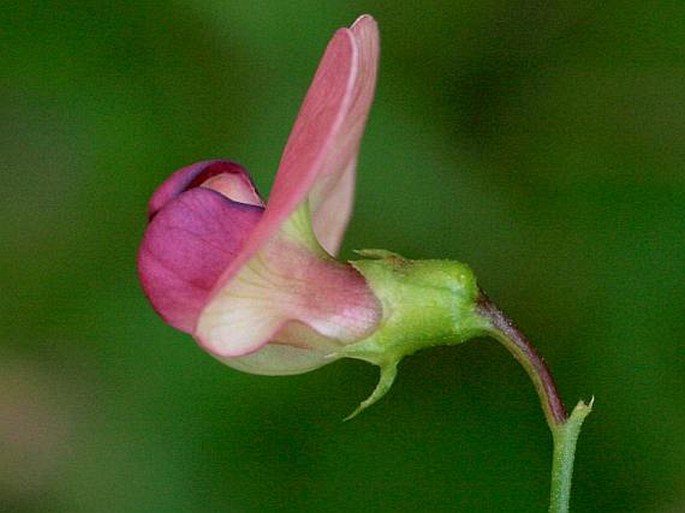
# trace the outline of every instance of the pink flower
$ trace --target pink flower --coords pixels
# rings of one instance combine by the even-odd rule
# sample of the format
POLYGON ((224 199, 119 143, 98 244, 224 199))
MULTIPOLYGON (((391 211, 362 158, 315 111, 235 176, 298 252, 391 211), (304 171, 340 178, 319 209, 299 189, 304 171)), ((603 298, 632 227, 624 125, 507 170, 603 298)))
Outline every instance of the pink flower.
POLYGON ((154 193, 149 204, 149 222, 139 254, 139 272, 143 288, 155 310, 172 326, 193 335, 200 345, 217 358, 238 369, 261 374, 290 374, 312 369, 331 361, 340 349, 373 333, 381 318, 381 305, 361 274, 349 264, 335 261, 352 208, 357 153, 374 92, 379 48, 377 25, 370 16, 362 16, 349 28, 339 29, 330 41, 300 111, 284 151, 269 201, 265 207, 244 168, 232 162, 215 160, 197 163, 173 173, 154 193))

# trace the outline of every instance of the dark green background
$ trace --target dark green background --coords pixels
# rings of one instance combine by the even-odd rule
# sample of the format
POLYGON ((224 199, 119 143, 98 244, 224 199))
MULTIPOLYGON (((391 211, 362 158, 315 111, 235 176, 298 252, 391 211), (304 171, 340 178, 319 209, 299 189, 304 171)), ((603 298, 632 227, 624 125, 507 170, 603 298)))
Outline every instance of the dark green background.
POLYGON ((375 385, 375 368, 348 360, 299 377, 273 378, 241 374, 218 363, 156 317, 139 290, 134 263, 150 193, 171 171, 198 160, 224 155, 246 164, 262 191, 268 191, 289 129, 319 58, 332 32, 368 11, 380 22, 383 47, 378 92, 360 157, 357 206, 342 256, 361 246, 386 248, 414 258, 455 258, 472 264, 484 288, 530 335, 550 363, 567 403, 595 395, 597 403, 579 442, 573 511, 673 513, 685 510, 683 336, 685 306, 685 6, 682 2, 362 1, 139 1, 3 2, 3 42, 2 310, 0 358, 0 509, 9 512, 255 512, 546 512, 551 442, 531 384, 506 351, 490 340, 423 352, 403 362, 396 385, 384 400, 349 423, 340 422, 375 385))

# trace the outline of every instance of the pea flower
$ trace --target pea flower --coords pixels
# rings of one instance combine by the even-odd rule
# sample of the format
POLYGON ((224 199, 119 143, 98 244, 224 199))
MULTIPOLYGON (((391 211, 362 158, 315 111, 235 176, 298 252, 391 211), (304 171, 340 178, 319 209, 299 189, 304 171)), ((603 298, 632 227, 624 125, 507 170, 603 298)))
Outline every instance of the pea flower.
POLYGON ((349 28, 338 29, 326 49, 286 145, 268 204, 264 204, 245 169, 232 161, 216 160, 200 162, 176 171, 154 193, 149 203, 149 221, 139 253, 138 266, 143 289, 155 310, 172 326, 193 336, 206 351, 228 365, 247 372, 279 375, 305 372, 342 357, 362 359, 378 366, 381 372, 377 387, 351 416, 383 397, 395 378, 397 363, 406 355, 430 346, 458 344, 477 336, 488 335, 499 341, 524 367, 535 387, 554 440, 551 511, 567 512, 575 447, 582 423, 594 405, 580 401, 569 416, 543 359, 511 320, 481 291, 470 268, 458 262, 442 260, 413 261, 384 250, 359 250, 361 259, 343 263, 335 259, 352 210, 357 154, 375 88, 380 38, 374 19, 363 15, 349 28))
POLYGON ((378 366, 382 372, 375 391, 352 415, 383 397, 395 378, 397 363, 405 356, 428 346, 459 343, 487 331, 489 324, 477 312, 478 289, 471 270, 462 263, 438 260, 411 261, 384 250, 358 250, 361 260, 343 263, 335 259, 352 210, 357 154, 375 89, 379 49, 377 23, 369 16, 362 16, 349 28, 338 29, 326 49, 287 142, 268 203, 264 204, 245 169, 232 161, 216 160, 199 162, 173 173, 154 193, 149 203, 149 222, 139 254, 138 267, 143 289, 155 310, 172 326, 193 336, 207 352, 233 368, 257 374, 283 375, 306 372, 343 357, 361 359, 378 366))
POLYGON ((246 171, 236 163, 219 160, 200 162, 173 173, 154 193, 149 204, 149 222, 139 254, 138 265, 143 289, 155 310, 173 327, 191 334, 206 351, 232 367, 257 374, 287 374, 303 372, 332 361, 342 347, 371 335, 381 319, 381 304, 361 274, 351 264, 335 261, 352 209, 357 153, 375 89, 379 44, 377 25, 371 16, 361 16, 351 27, 338 30, 328 45, 286 144, 269 201, 265 206, 246 171))
POLYGON ((375 89, 379 49, 378 27, 372 17, 363 15, 350 28, 338 29, 326 49, 287 142, 268 203, 264 204, 245 169, 234 162, 221 160, 202 161, 174 172, 154 193, 149 203, 149 221, 139 253, 138 266, 143 289, 155 310, 172 326, 193 336, 206 351, 229 366, 251 373, 278 375, 302 373, 343 357, 362 359, 378 366, 381 372, 377 387, 357 412, 384 396, 395 378, 397 365, 403 357, 426 347, 458 344, 475 337, 489 335, 501 342, 525 368, 536 386, 549 426, 563 425, 568 416, 544 361, 513 324, 481 291, 470 268, 459 262, 443 260, 412 261, 385 250, 359 250, 360 260, 341 262, 335 259, 352 210, 357 154, 375 89))

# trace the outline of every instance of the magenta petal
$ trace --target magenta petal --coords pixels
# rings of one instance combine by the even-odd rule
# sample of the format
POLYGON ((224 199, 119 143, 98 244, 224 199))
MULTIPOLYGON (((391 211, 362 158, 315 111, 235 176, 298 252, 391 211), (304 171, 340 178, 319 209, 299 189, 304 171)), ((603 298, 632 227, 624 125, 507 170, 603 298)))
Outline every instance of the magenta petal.
MULTIPOLYGON (((173 191, 191 186, 195 177, 208 170, 207 165, 197 173, 198 164, 177 172, 159 189, 151 202, 151 211, 154 215, 146 231, 139 254, 138 267, 143 288, 155 310, 171 325, 180 330, 192 333, 199 315, 218 279, 242 248, 243 244, 262 216, 263 208, 231 201, 219 193, 204 187, 197 187, 180 194, 173 191), (152 209, 159 203, 163 208, 152 209)), ((226 163, 221 163, 222 173, 227 168, 226 163)))
POLYGON ((153 217, 166 204, 184 192, 192 188, 201 186, 205 182, 223 175, 230 178, 238 192, 235 197, 223 194, 237 201, 254 205, 263 205, 261 200, 246 170, 238 164, 230 161, 222 160, 207 160, 190 165, 175 172, 157 188, 149 202, 148 211, 149 218, 153 217))

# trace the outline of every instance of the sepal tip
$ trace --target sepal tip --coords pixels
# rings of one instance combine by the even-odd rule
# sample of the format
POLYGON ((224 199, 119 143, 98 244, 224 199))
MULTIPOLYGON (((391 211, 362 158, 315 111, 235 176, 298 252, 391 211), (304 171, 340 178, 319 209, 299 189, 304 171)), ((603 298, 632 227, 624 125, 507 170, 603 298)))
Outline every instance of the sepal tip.
POLYGON ((355 417, 360 413, 381 399, 390 389, 397 375, 397 361, 385 364, 379 365, 380 371, 379 381, 372 393, 368 398, 360 403, 360 404, 351 414, 344 418, 344 421, 348 421, 355 417))

